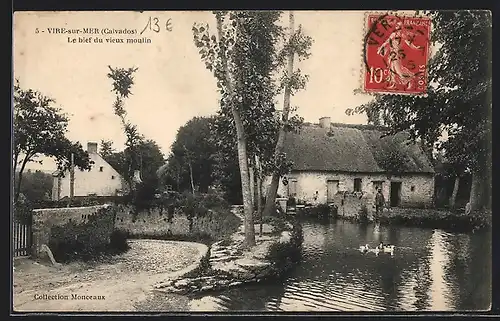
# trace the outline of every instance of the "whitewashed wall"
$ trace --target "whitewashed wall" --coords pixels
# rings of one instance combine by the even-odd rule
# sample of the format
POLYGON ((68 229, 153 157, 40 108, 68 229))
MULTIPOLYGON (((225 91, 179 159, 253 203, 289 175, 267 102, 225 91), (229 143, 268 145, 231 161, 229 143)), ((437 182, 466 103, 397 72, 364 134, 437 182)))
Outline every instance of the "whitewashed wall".
MULTIPOLYGON (((92 153, 88 155, 94 163, 90 171, 85 170, 83 171, 75 167, 74 196, 86 196, 90 194, 95 194, 98 196, 111 196, 116 195, 117 190, 122 190, 124 185, 119 173, 99 155, 95 153, 92 153), (102 167, 102 172, 100 171, 100 167, 102 167)), ((60 181, 60 192, 59 199, 70 195, 70 178, 69 171, 66 171, 60 181)), ((57 199, 56 192, 57 194, 57 182, 58 178, 54 177, 54 184, 53 199, 57 199)))
MULTIPOLYGON (((339 180, 339 186, 338 191, 346 191, 350 192, 354 191, 354 178, 361 178, 361 190, 370 195, 375 195, 375 190, 373 181, 383 181, 382 192, 387 202, 389 202, 390 192, 390 181, 402 182, 401 191, 401 206, 424 205, 431 205, 434 192, 434 178, 430 175, 420 174, 388 177, 386 174, 359 174, 327 172, 312 172, 293 172, 286 176, 289 182, 294 179, 297 181, 296 186, 297 199, 301 200, 314 204, 323 204, 327 202, 327 181, 332 180, 339 180)), ((284 186, 281 180, 278 190, 278 194, 288 198, 288 186, 284 186)), ((270 182, 270 177, 266 177, 263 186, 263 193, 267 193, 267 189, 270 182)))

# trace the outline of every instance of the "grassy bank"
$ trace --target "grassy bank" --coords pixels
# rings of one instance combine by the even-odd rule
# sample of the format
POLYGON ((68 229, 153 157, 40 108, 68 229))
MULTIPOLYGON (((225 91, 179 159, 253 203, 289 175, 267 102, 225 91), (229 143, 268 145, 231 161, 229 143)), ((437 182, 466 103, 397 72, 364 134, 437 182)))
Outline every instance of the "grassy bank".
POLYGON ((274 269, 272 274, 267 277, 267 280, 273 281, 277 278, 285 278, 295 265, 300 262, 302 255, 303 233, 302 226, 299 220, 293 217, 279 217, 267 218, 268 223, 274 226, 275 230, 280 232, 288 230, 287 226, 289 223, 292 227, 290 234, 290 242, 286 243, 277 242, 271 245, 265 259, 273 263, 274 269))
MULTIPOLYGON (((391 225, 410 226, 426 228, 436 228, 457 231, 472 231, 484 229, 491 227, 491 210, 476 211, 470 214, 465 214, 464 210, 458 210, 454 211, 445 209, 419 208, 388 208, 383 211, 375 221, 385 225, 391 225)), ((338 219, 359 223, 366 223, 370 221, 366 207, 353 216, 343 216, 339 215, 335 207, 320 204, 320 205, 303 208, 297 211, 295 217, 301 220, 328 221, 338 219)))
POLYGON ((408 226, 414 226, 426 228, 437 228, 458 231, 470 231, 484 229, 491 227, 491 211, 479 211, 471 213, 467 215, 462 211, 455 211, 436 209, 425 209, 403 208, 394 208, 383 212, 378 220, 382 224, 386 224, 408 226))

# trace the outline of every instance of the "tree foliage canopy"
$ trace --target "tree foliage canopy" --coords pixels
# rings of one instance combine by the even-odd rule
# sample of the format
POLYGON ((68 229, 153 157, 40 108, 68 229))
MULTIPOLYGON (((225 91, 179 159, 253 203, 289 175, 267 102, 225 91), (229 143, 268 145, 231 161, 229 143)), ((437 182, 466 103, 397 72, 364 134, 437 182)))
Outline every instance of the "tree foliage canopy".
POLYGON ((207 192, 209 187, 215 179, 213 174, 215 162, 214 156, 217 148, 213 143, 211 136, 210 126, 214 121, 214 117, 195 117, 179 128, 174 142, 171 147, 171 153, 167 161, 167 165, 163 169, 160 175, 167 177, 173 181, 176 187, 182 191, 190 188, 190 167, 191 165, 194 185, 198 187, 200 191, 207 192))
MULTIPOLYGON (((142 162, 141 173, 142 179, 145 181, 150 181, 156 179, 158 169, 165 163, 164 156, 160 148, 156 142, 150 139, 145 139, 145 140, 136 145, 136 149, 141 155, 142 162)), ((115 169, 120 173, 126 181, 130 181, 135 173, 129 169, 133 168, 131 163, 134 158, 129 155, 132 153, 128 146, 122 151, 116 151, 113 149, 111 141, 101 141, 100 155, 115 169)))
POLYGON ((279 129, 283 125, 287 131, 295 131, 299 129, 303 119, 294 113, 296 108, 292 110, 292 116, 283 119, 281 112, 276 109, 276 98, 289 83, 294 91, 304 88, 307 78, 298 70, 289 76, 284 68, 286 64, 285 58, 290 50, 295 50, 301 58, 309 56, 307 52, 312 42, 311 38, 304 35, 300 28, 291 39, 285 39, 285 29, 278 24, 283 12, 277 11, 240 11, 235 12, 216 12, 227 22, 224 26, 224 38, 219 40, 209 33, 209 24, 194 24, 193 29, 195 43, 200 49, 200 54, 207 68, 214 72, 221 95, 221 106, 211 127, 214 142, 223 155, 236 154, 236 130, 230 106, 236 106, 241 115, 250 156, 258 155, 266 172, 272 172, 277 166, 279 171, 286 172, 289 166, 284 155, 274 155, 279 129), (235 86, 235 96, 230 98, 226 88, 225 79, 219 54, 221 50, 227 51, 231 73, 235 86))
POLYGON ((19 172, 17 185, 15 193, 15 200, 18 196, 26 163, 38 161, 37 156, 42 155, 55 158, 59 170, 64 170, 68 169, 71 163, 71 156, 73 153, 75 166, 84 170, 90 169, 92 163, 87 152, 83 150, 81 144, 77 142, 71 142, 66 136, 69 118, 64 114, 60 108, 54 106, 55 101, 39 92, 31 89, 22 89, 17 79, 14 88, 14 108, 13 131, 14 146, 13 147, 13 173, 19 172))

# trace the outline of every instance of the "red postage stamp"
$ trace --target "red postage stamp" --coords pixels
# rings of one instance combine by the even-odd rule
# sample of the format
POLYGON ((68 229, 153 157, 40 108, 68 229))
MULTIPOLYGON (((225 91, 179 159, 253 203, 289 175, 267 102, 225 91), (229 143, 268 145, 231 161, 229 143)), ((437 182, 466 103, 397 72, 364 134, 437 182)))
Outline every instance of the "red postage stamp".
POLYGON ((428 86, 428 62, 431 22, 429 18, 400 16, 385 14, 367 14, 366 25, 367 30, 364 43, 364 67, 363 88, 366 93, 426 95, 428 86))

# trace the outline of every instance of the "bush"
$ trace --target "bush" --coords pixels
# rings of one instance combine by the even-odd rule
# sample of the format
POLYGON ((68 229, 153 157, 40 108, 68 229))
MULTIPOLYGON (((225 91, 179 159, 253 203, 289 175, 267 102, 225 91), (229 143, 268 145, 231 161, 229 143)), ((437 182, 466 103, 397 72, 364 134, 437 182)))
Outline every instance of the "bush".
POLYGON ((230 207, 229 203, 223 198, 215 194, 201 194, 200 197, 201 201, 201 205, 206 208, 209 209, 223 208, 226 209, 230 207))
POLYGON ((82 260, 86 261, 94 259, 102 255, 118 254, 127 250, 128 246, 126 242, 127 236, 125 233, 112 230, 114 225, 114 208, 102 208, 94 215, 90 215, 87 222, 77 223, 70 221, 61 226, 51 226, 50 235, 49 247, 52 251, 56 261, 65 262, 76 260, 82 260))
POLYGON ((281 232, 286 230, 287 228, 286 219, 283 217, 270 216, 266 217, 263 217, 262 221, 264 222, 262 223, 268 224, 274 227, 274 230, 277 232, 281 232))
POLYGON ((303 233, 301 224, 297 220, 293 220, 292 222, 293 228, 290 243, 284 243, 276 242, 271 245, 267 254, 266 259, 273 263, 273 272, 271 278, 283 278, 291 268, 300 261, 302 254, 303 233))
POLYGON ((120 230, 114 230, 111 235, 110 238, 110 242, 109 247, 112 253, 113 252, 120 253, 124 252, 129 249, 129 246, 127 242, 128 237, 128 233, 120 230))
POLYGON ((32 206, 30 202, 26 201, 27 202, 16 202, 14 205, 13 209, 14 219, 22 223, 27 223, 31 221, 32 220, 33 210, 32 206))

